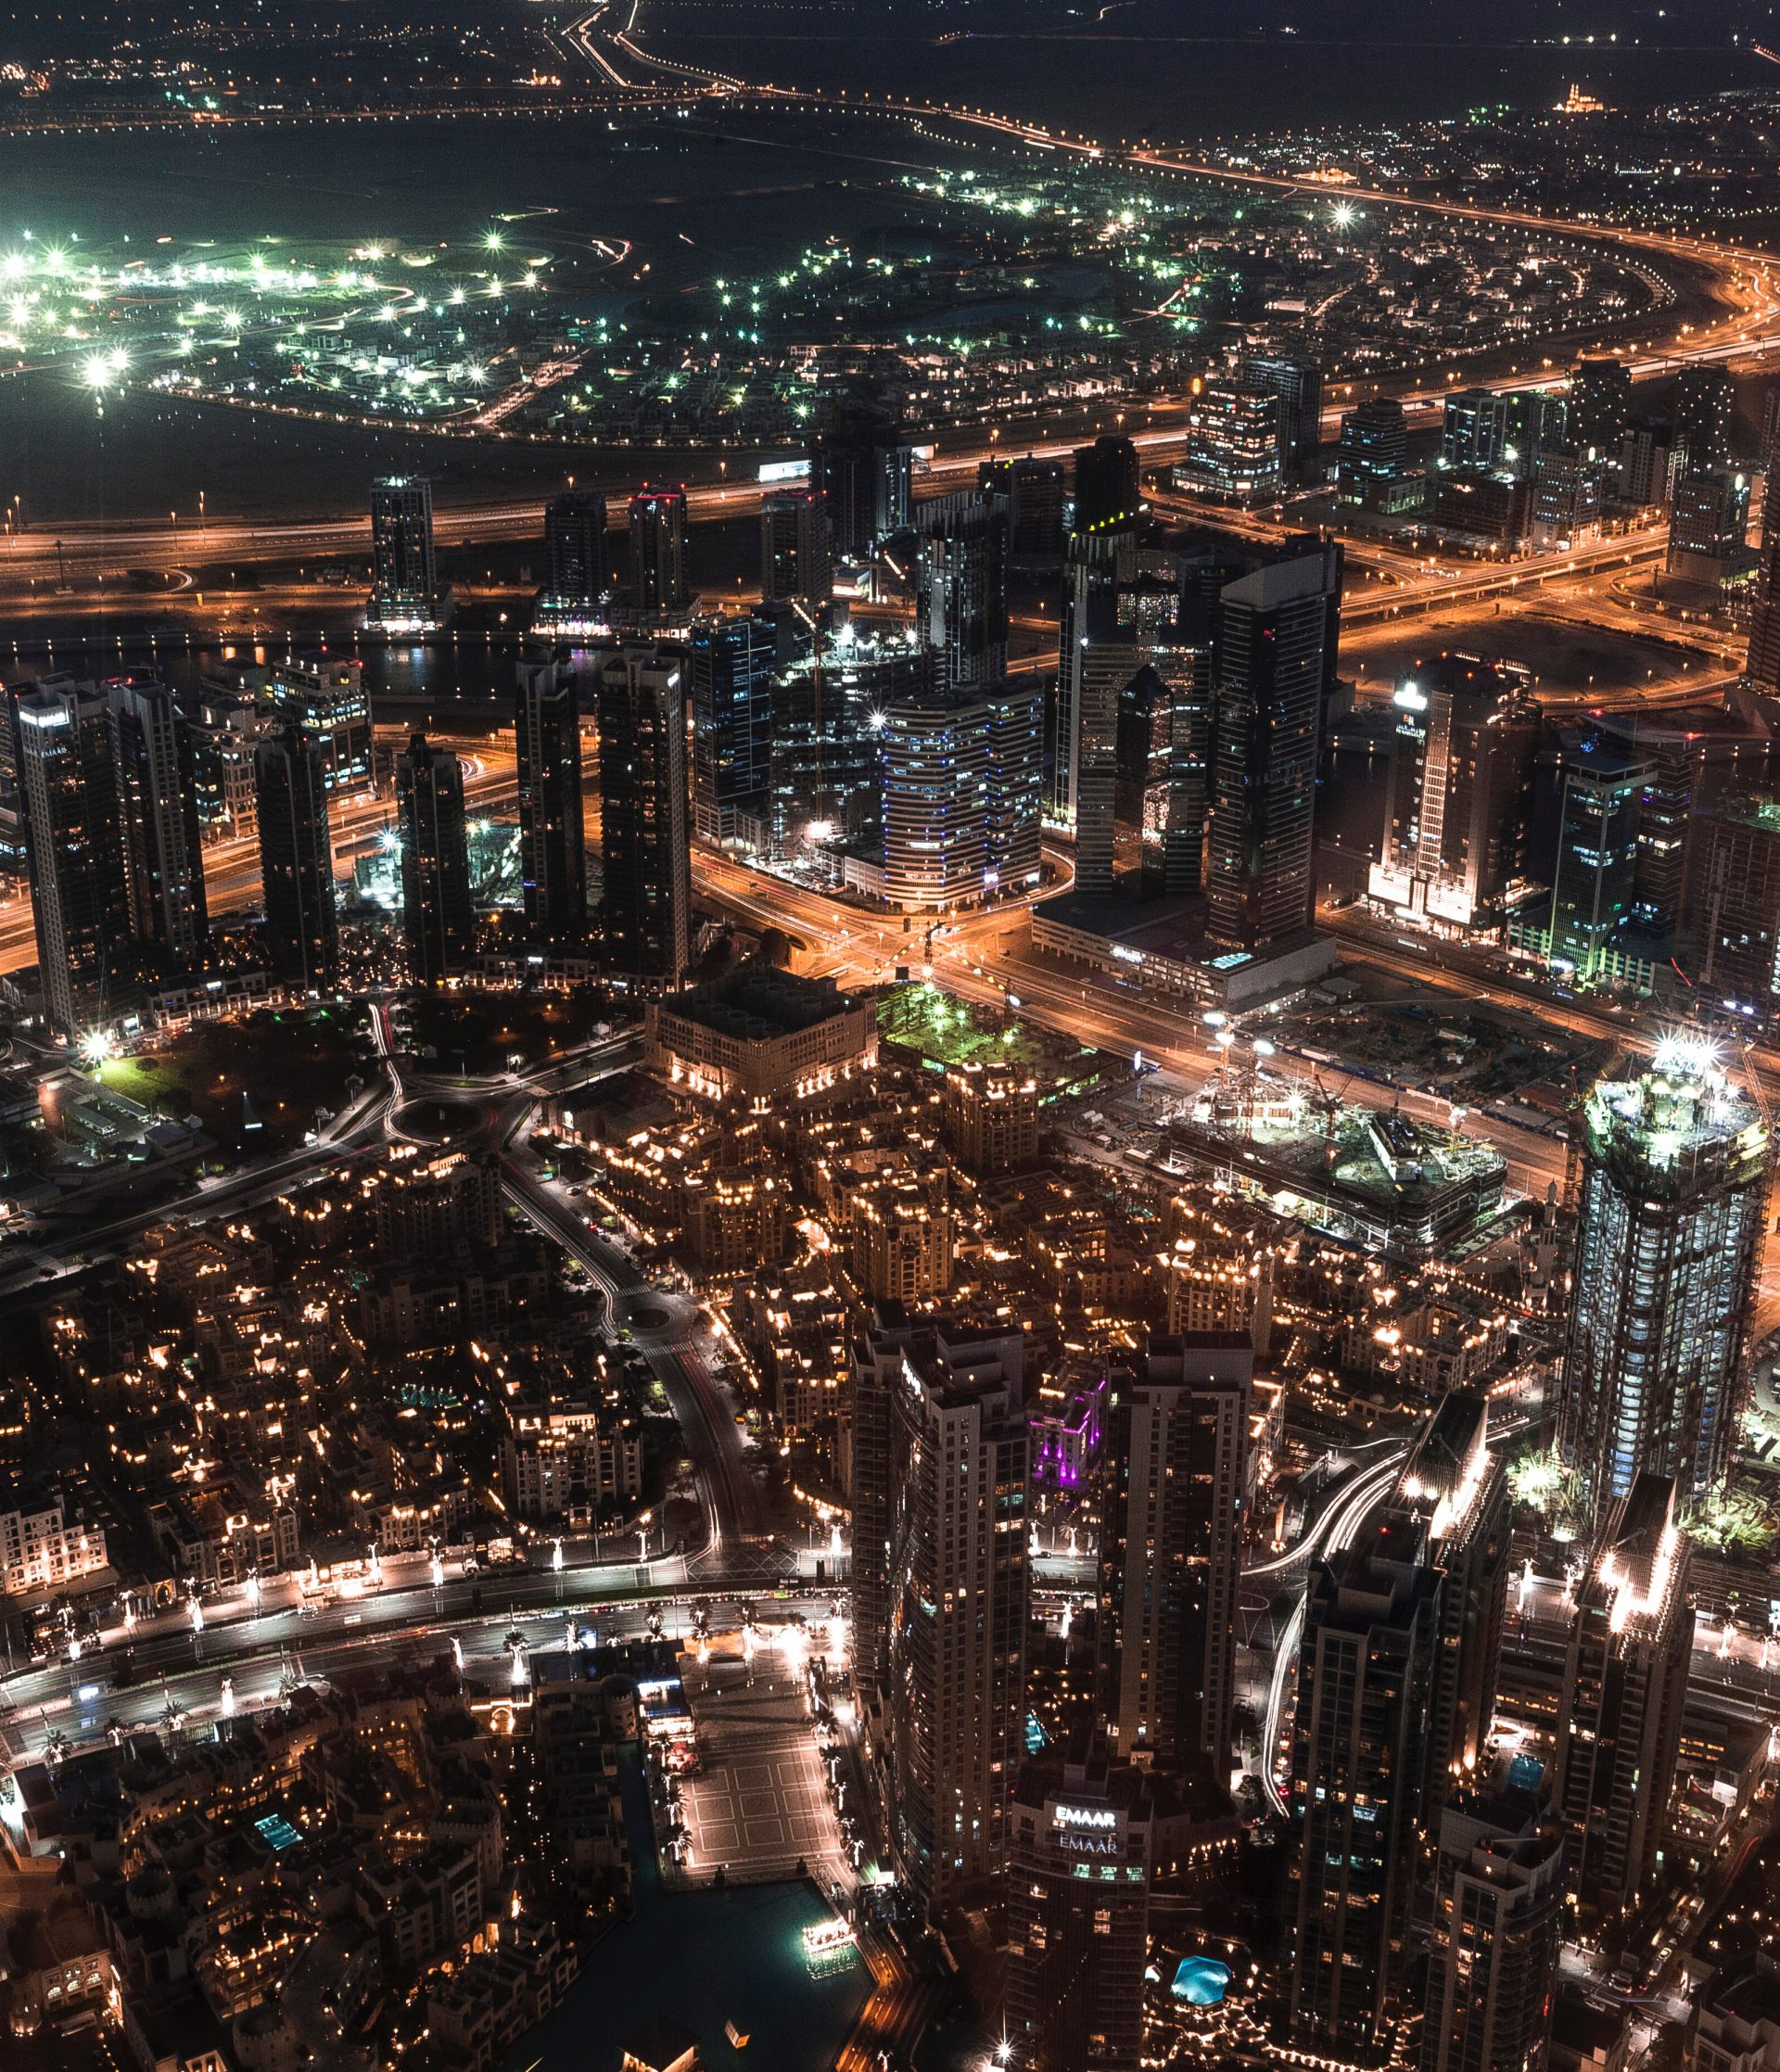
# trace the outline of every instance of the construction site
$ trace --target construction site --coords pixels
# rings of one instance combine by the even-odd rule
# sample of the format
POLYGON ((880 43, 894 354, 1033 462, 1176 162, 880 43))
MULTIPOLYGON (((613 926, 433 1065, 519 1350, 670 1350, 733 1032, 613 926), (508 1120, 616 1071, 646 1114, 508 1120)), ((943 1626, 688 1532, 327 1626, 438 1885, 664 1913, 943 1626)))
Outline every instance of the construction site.
POLYGON ((1350 1104, 1316 1082, 1288 1078, 1255 1057, 1232 1058, 1165 1119, 1155 1157, 1167 1170, 1193 1174, 1331 1238, 1406 1260, 1463 1252, 1486 1237, 1506 1205, 1506 1164, 1491 1144, 1416 1120, 1400 1111, 1350 1104))

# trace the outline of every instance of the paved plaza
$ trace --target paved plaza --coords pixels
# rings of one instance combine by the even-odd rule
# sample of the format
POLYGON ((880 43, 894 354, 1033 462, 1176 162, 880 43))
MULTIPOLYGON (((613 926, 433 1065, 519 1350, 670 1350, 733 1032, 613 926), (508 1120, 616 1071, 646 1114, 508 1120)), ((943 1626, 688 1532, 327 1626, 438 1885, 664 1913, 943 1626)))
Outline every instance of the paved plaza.
POLYGON ((836 1880, 850 1888, 853 1881, 808 1717, 801 1669, 788 1666, 776 1650, 761 1649, 750 1669, 738 1654, 714 1649, 706 1665, 689 1656, 681 1662, 703 1760, 702 1773, 681 1781, 680 1801, 686 1823, 690 1874, 698 1879, 723 1866, 730 1880, 755 1882, 791 1876, 800 1859, 825 1888, 836 1880))

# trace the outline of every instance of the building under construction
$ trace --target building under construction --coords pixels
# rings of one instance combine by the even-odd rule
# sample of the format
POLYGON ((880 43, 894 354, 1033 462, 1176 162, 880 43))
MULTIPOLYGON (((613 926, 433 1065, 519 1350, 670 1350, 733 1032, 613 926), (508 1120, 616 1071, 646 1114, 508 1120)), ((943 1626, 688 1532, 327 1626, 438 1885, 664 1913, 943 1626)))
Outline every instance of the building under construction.
POLYGON ((1505 1194, 1506 1163, 1490 1144, 1418 1122, 1399 1112, 1356 1106, 1253 1064, 1219 1072, 1169 1124, 1160 1154, 1175 1170, 1193 1170, 1270 1209, 1341 1241, 1360 1244, 1395 1258, 1415 1259, 1466 1244, 1502 1214, 1505 1194))

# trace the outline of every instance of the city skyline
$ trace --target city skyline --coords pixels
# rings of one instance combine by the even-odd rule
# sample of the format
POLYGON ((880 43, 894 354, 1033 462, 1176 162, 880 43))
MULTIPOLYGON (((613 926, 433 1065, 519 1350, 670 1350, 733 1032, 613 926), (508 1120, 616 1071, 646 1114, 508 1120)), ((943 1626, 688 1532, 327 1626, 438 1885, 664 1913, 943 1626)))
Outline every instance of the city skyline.
POLYGON ((0 227, 0 1921, 20 2062, 92 2072, 1780 2072, 1780 1979, 1769 1944, 1780 1850, 1780 1272, 1774 1107, 1780 1078, 1780 60, 1748 22, 1503 19, 1374 0, 1326 25, 994 0, 910 23, 858 0, 820 26, 786 6, 367 7, 316 23, 149 0, 0 31, 0 162, 28 167, 0 227))

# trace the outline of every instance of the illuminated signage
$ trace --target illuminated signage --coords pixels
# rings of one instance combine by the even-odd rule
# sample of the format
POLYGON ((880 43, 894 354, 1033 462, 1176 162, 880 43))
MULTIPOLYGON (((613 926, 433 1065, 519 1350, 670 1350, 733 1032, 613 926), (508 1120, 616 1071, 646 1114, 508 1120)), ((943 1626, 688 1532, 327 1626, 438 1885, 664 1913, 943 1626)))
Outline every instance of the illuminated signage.
POLYGON ((1092 1809, 1058 1805, 1054 1810, 1054 1824, 1061 1827, 1081 1830, 1111 1830, 1116 1827, 1119 1817, 1114 1811, 1104 1809, 1092 1809))

